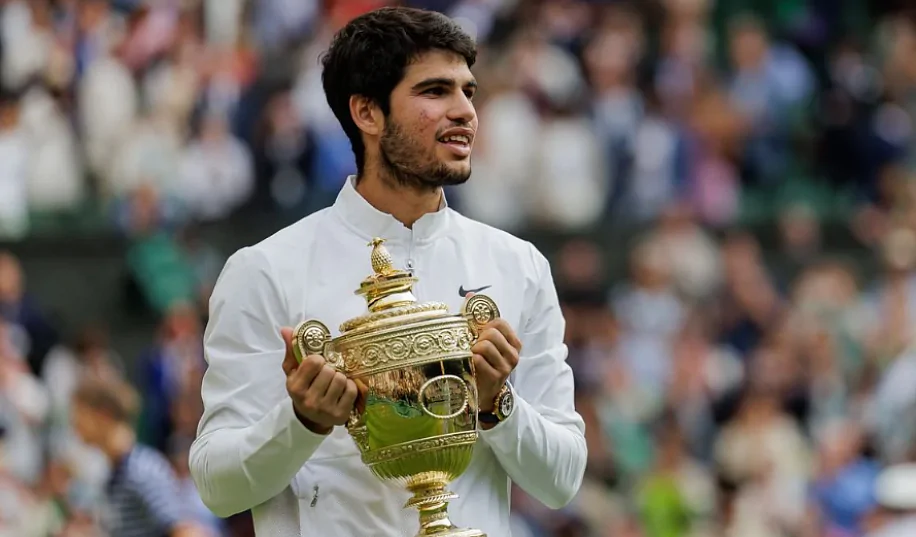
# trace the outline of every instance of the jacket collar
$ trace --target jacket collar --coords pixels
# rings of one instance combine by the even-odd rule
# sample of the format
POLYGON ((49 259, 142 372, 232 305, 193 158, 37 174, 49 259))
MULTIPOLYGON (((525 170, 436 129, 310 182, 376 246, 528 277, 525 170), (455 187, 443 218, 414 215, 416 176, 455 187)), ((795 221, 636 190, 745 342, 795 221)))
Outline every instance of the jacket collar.
POLYGON ((395 242, 421 242, 430 240, 446 229, 450 216, 450 212, 444 193, 438 211, 424 215, 414 224, 412 229, 407 228, 390 214, 380 211, 370 204, 356 189, 356 176, 348 176, 332 208, 342 222, 366 240, 378 237, 395 242))

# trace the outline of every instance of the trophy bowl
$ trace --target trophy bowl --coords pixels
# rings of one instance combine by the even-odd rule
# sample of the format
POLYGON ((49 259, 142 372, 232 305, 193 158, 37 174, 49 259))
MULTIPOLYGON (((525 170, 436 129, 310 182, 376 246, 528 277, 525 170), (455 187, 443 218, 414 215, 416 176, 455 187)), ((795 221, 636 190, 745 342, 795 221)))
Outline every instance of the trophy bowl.
POLYGON ((487 537, 480 530, 457 528, 448 518, 448 502, 458 497, 447 489, 448 484, 462 474, 469 465, 478 436, 477 425, 478 398, 471 349, 482 327, 499 316, 497 305, 490 297, 478 294, 466 298, 459 313, 451 314, 445 304, 434 302, 419 303, 411 291, 417 280, 411 273, 395 269, 381 238, 370 242, 373 274, 364 280, 356 292, 367 300, 368 313, 344 322, 340 327, 340 336, 332 339, 329 329, 320 320, 305 320, 294 330, 293 347, 299 362, 307 355, 320 355, 333 367, 355 382, 360 394, 346 428, 360 451, 362 460, 378 478, 398 483, 414 495, 405 506, 419 510, 420 530, 416 537, 487 537))

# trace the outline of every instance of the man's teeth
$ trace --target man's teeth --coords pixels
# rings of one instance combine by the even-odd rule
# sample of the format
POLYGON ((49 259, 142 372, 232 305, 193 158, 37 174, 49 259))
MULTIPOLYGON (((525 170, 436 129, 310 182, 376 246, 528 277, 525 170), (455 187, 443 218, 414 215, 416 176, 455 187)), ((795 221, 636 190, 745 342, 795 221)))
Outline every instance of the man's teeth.
POLYGON ((456 142, 464 144, 469 144, 469 137, 462 135, 456 135, 445 137, 441 139, 444 142, 456 142))

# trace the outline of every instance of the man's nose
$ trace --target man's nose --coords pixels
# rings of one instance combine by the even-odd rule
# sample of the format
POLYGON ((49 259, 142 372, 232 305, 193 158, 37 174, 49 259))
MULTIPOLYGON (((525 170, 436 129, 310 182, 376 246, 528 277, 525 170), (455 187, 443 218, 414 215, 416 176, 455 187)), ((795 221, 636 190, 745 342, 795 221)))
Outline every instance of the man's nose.
POLYGON ((449 119, 457 123, 465 124, 470 123, 476 118, 476 110, 470 98, 462 92, 458 92, 458 96, 454 99, 454 103, 450 110, 448 115, 449 119))

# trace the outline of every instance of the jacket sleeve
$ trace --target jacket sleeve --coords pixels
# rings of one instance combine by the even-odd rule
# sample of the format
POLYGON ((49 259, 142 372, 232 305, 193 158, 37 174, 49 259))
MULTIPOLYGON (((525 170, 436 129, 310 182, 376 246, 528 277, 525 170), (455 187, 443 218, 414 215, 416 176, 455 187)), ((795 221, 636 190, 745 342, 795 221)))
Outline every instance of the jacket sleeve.
POLYGON ((521 355, 511 383, 515 396, 515 407, 508 419, 488 430, 480 430, 481 437, 493 451, 512 481, 547 507, 557 509, 567 505, 577 493, 582 483, 587 457, 584 421, 575 409, 573 373, 566 361, 567 349, 564 343, 565 324, 547 260, 537 252, 536 266, 538 287, 532 303, 525 305, 529 315, 519 334, 523 346, 521 355))
POLYGON ((190 471, 203 502, 216 515, 224 518, 251 508, 273 498, 285 489, 308 458, 313 454, 325 437, 311 432, 295 416, 291 400, 287 393, 282 365, 286 349, 279 330, 287 319, 285 299, 263 253, 246 247, 230 257, 218 279, 210 301, 210 317, 204 336, 205 353, 208 364, 202 387, 203 413, 190 454, 190 471))

